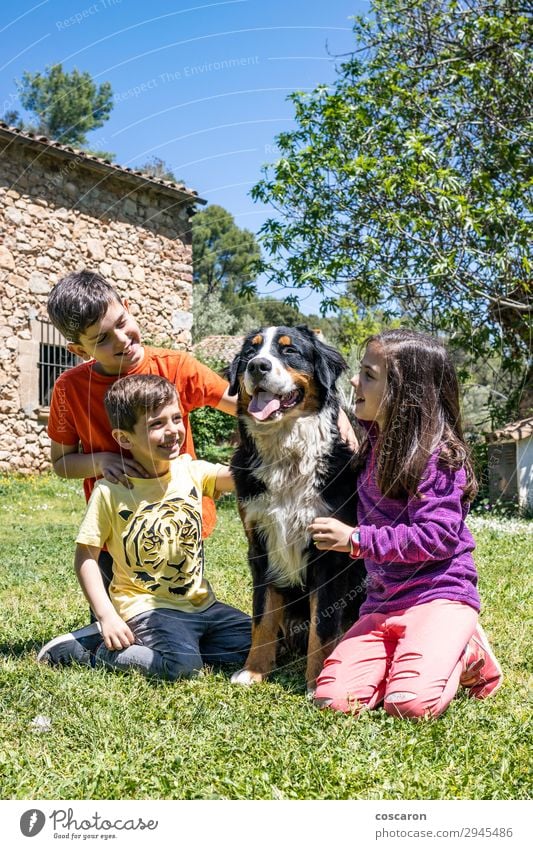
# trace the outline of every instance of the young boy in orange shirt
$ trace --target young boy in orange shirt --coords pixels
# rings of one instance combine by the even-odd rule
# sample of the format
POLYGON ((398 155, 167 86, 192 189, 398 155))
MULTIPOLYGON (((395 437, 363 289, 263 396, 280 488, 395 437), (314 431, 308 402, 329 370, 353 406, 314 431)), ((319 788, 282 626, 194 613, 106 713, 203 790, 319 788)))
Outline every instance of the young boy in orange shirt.
MULTIPOLYGON (((196 457, 188 416, 192 410, 205 406, 210 406, 236 416, 236 396, 228 396, 228 383, 186 352, 143 346, 138 325, 129 310, 128 301, 123 301, 107 281, 99 275, 86 270, 73 273, 61 279, 51 292, 48 303, 49 319, 68 341, 68 349, 86 362, 64 372, 55 383, 50 408, 48 431, 51 441, 51 458, 54 469, 59 476, 69 478, 83 478, 87 501, 98 476, 128 486, 127 472, 143 473, 128 451, 119 451, 113 438, 104 407, 104 394, 118 377, 131 374, 155 374, 168 378, 176 387, 184 416, 185 440, 182 451, 196 457)), ((204 509, 204 535, 208 536, 216 523, 213 502, 204 509)))

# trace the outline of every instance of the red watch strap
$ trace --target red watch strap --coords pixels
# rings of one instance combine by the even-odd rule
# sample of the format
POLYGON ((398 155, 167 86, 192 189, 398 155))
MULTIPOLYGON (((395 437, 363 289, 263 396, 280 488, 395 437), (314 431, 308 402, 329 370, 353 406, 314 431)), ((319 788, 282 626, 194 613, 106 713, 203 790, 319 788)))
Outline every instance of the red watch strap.
POLYGON ((355 528, 350 537, 350 542, 351 546, 350 557, 356 559, 360 557, 360 533, 359 528, 355 528))

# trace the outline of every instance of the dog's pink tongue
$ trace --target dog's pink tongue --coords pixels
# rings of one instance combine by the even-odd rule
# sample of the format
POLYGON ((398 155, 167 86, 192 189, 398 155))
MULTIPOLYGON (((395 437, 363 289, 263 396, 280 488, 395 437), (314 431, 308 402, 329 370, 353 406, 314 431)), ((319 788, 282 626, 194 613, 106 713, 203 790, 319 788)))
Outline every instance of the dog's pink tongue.
POLYGON ((280 408, 280 399, 271 393, 266 391, 258 391, 252 398, 248 407, 248 411, 255 419, 262 421, 268 418, 272 413, 280 408))

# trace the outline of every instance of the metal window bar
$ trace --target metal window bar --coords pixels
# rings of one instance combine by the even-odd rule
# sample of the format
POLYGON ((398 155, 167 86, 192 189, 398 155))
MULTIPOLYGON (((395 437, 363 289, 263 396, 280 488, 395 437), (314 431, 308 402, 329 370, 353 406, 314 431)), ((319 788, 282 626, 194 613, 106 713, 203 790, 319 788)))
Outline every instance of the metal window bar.
POLYGON ((39 357, 38 361, 39 377, 39 405, 44 406, 49 406, 55 382, 61 373, 82 361, 81 359, 67 350, 64 339, 52 324, 42 319, 40 324, 39 357))

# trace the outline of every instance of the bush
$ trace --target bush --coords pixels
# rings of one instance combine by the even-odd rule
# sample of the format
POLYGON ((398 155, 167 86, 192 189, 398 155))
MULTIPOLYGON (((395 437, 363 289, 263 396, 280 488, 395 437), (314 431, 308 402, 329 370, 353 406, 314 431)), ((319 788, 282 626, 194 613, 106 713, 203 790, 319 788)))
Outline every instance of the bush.
POLYGON ((196 453, 199 458, 213 462, 228 463, 234 448, 234 440, 236 429, 236 419, 211 407, 205 407, 193 411, 190 415, 190 419, 196 453))
MULTIPOLYGON (((190 420, 197 458, 211 462, 227 464, 234 450, 236 438, 237 423, 235 418, 211 407, 205 407, 194 410, 190 415, 190 420)), ((214 371, 226 378, 226 372, 227 368, 225 363, 215 359, 197 356, 198 359, 214 371)))

